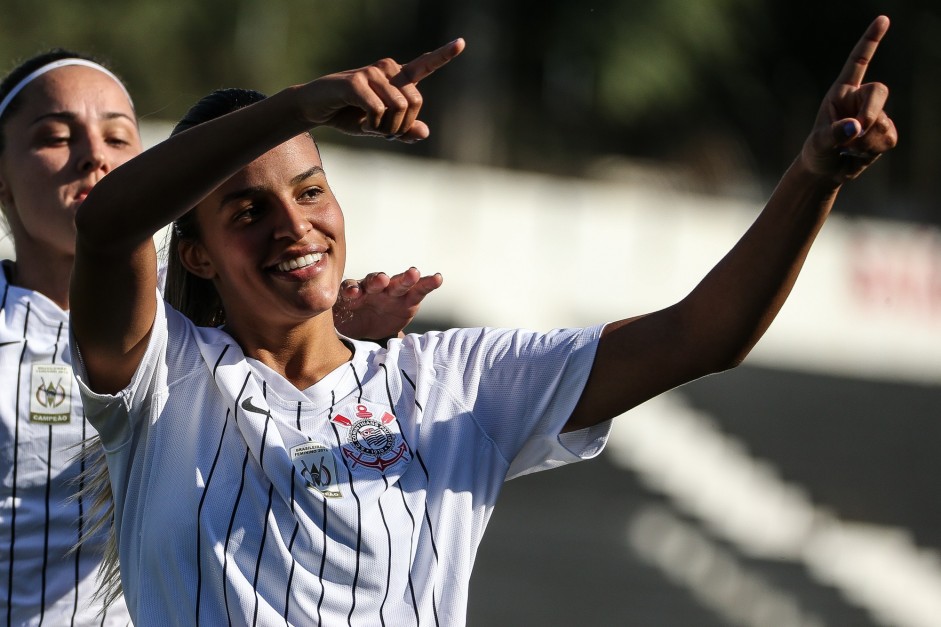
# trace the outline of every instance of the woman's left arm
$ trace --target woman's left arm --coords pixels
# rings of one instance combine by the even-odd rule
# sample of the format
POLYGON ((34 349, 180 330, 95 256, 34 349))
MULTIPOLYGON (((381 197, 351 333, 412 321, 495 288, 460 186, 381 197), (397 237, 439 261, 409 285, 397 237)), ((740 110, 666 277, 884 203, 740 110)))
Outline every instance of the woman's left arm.
POLYGON ((827 218, 842 184, 858 176, 883 153, 896 146, 896 128, 883 109, 889 90, 880 83, 863 83, 864 73, 890 23, 883 15, 874 21, 856 45, 837 79, 824 98, 812 130, 800 154, 785 173, 762 212, 741 239, 684 299, 664 310, 612 323, 604 330, 588 382, 565 430, 576 430, 610 419, 665 391, 699 377, 739 365, 767 329, 788 296, 814 239, 827 218))

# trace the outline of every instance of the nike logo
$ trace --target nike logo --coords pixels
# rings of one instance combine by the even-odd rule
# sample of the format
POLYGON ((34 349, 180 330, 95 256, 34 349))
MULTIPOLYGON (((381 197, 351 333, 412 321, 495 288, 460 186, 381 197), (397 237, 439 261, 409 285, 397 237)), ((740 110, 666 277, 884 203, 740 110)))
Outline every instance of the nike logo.
POLYGON ((243 400, 241 404, 243 410, 258 414, 265 416, 269 416, 270 412, 257 406, 252 403, 252 397, 250 396, 243 400))

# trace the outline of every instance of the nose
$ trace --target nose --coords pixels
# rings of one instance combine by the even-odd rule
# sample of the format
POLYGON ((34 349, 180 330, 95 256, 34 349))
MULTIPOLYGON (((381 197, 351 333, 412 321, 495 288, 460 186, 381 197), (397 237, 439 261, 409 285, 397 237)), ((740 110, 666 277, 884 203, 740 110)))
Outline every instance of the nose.
POLYGON ((304 238, 313 228, 311 223, 303 209, 290 199, 278 202, 277 213, 277 221, 275 231, 275 238, 287 238, 293 241, 298 241, 304 238))
POLYGON ((112 169, 112 164, 108 156, 107 145, 103 138, 89 135, 82 140, 79 150, 81 151, 78 158, 78 167, 81 173, 89 173, 100 169, 104 174, 112 169))

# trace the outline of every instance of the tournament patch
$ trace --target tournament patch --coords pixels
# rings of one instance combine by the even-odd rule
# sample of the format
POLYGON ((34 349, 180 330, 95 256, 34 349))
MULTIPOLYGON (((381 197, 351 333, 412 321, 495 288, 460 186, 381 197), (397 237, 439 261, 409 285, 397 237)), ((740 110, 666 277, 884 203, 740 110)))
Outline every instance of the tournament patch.
POLYGON ((46 424, 64 424, 70 422, 71 414, 71 393, 72 371, 71 366, 64 364, 33 364, 31 376, 30 422, 46 424))
POLYGON ((290 448, 290 455, 295 468, 304 481, 309 491, 317 490, 326 497, 335 498, 343 497, 336 479, 338 475, 334 456, 325 445, 315 442, 308 442, 290 448))
POLYGON ((365 403, 359 403, 345 411, 351 417, 339 412, 332 417, 333 422, 348 428, 347 439, 348 444, 342 448, 343 455, 351 464, 351 469, 360 466, 384 473, 389 468, 410 460, 409 448, 399 433, 391 428, 396 425, 396 417, 381 407, 374 407, 365 403))

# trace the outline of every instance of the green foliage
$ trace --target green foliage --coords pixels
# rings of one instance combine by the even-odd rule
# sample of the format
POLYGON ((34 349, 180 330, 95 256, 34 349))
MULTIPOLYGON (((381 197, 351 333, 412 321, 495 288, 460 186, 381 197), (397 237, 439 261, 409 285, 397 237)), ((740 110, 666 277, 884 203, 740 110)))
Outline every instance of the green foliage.
POLYGON ((607 22, 609 44, 599 51, 598 105, 610 118, 630 124, 638 122, 652 110, 679 109, 695 97, 695 92, 705 88, 704 79, 710 76, 702 71, 703 66, 716 67, 735 63, 742 50, 737 14, 757 5, 743 0, 730 0, 711 2, 690 2, 683 0, 663 0, 655 3, 619 5, 607 22))
MULTIPOLYGON (((174 121, 201 95, 221 86, 248 86, 267 93, 336 70, 362 65, 388 55, 403 61, 461 35, 468 40, 468 51, 451 68, 422 85, 429 105, 423 114, 435 130, 434 140, 407 149, 411 152, 514 167, 584 173, 599 156, 614 155, 674 161, 717 178, 740 175, 774 178, 801 143, 820 99, 857 35, 876 14, 887 11, 894 23, 871 75, 892 85, 892 115, 912 149, 895 150, 882 181, 929 200, 941 194, 933 153, 941 132, 935 112, 941 104, 941 88, 936 86, 941 9, 928 0, 767 0, 592 0, 585 2, 542 0, 201 0, 192 3, 163 0, 5 0, 0 21, 0 56, 10 68, 16 61, 53 46, 71 47, 105 57, 127 81, 142 116, 174 121), (919 124, 919 133, 905 133, 913 120, 919 124)), ((883 195, 867 193, 861 202, 873 205, 883 195)))

